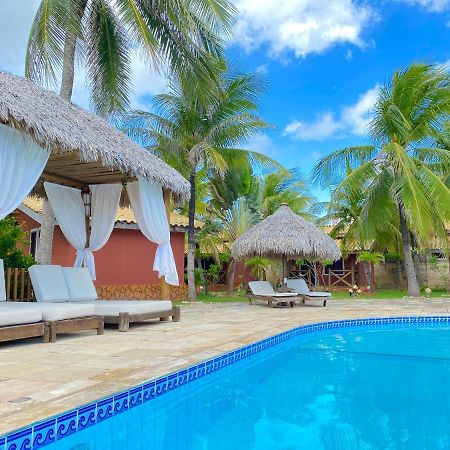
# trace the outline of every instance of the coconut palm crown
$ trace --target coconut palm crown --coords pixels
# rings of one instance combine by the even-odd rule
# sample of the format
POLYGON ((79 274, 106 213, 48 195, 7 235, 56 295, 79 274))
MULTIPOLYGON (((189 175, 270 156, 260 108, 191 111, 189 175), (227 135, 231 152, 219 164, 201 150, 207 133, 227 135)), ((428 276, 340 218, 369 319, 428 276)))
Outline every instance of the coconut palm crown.
POLYGON ((84 62, 93 105, 99 113, 106 114, 127 108, 131 86, 132 65, 131 54, 136 49, 142 50, 142 56, 156 70, 167 66, 170 71, 180 74, 194 70, 198 76, 205 81, 210 75, 207 65, 208 55, 221 53, 223 44, 222 37, 229 35, 233 27, 235 8, 226 0, 41 0, 29 37, 26 59, 26 76, 42 84, 55 84, 61 76, 61 95, 70 100, 73 87, 75 59, 84 62))
POLYGON ((324 187, 338 179, 343 179, 335 189, 331 199, 337 199, 342 191, 364 190, 365 198, 361 213, 361 221, 369 235, 381 231, 392 230, 394 223, 401 238, 409 296, 419 296, 419 289, 413 264, 411 246, 411 234, 420 242, 425 242, 433 235, 445 237, 444 223, 450 216, 450 192, 443 182, 443 174, 450 173, 450 152, 433 145, 435 136, 441 131, 450 113, 450 77, 445 67, 420 64, 413 64, 404 70, 395 72, 390 82, 380 88, 368 130, 373 144, 346 148, 336 151, 319 161, 313 171, 313 178, 324 187), (353 170, 346 176, 349 163, 353 170))

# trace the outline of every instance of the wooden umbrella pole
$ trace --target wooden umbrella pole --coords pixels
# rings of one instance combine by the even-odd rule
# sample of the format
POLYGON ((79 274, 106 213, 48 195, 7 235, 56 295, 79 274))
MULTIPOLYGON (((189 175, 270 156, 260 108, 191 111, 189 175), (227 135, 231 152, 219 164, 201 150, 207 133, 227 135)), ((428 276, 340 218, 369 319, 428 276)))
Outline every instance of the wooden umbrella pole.
MULTIPOLYGON (((170 287, 166 281, 164 276, 162 276, 160 280, 160 285, 161 299, 164 300, 170 300, 170 287)), ((164 190, 163 193, 163 197, 166 211, 167 221, 168 219, 169 231, 170 229, 170 191, 168 190, 164 190)))
POLYGON ((283 256, 283 285, 285 285, 285 279, 289 278, 288 277, 288 265, 287 256, 283 256))

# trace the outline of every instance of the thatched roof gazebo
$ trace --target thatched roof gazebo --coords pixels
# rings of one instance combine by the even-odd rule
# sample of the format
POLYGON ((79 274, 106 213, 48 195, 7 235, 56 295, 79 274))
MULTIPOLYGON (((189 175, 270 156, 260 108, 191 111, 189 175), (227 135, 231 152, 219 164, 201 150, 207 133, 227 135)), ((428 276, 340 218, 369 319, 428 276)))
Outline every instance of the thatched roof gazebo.
POLYGON ((0 192, 0 219, 12 212, 30 192, 42 196, 45 190, 59 225, 66 238, 77 251, 76 265, 88 267, 95 280, 95 267, 92 253, 100 249, 109 238, 115 219, 115 212, 121 196, 139 216, 138 226, 149 240, 158 244, 153 270, 158 271, 162 280, 163 298, 169 298, 164 279, 172 284, 178 284, 178 277, 171 247, 168 220, 171 194, 178 199, 189 199, 189 184, 179 173, 156 156, 138 145, 103 119, 65 100, 56 94, 41 87, 26 79, 0 71, 0 180, 2 184, 0 192))
POLYGON ((282 204, 274 214, 266 218, 251 228, 236 240, 232 248, 232 255, 235 260, 240 260, 251 257, 259 256, 273 258, 280 258, 284 261, 288 259, 296 259, 300 258, 312 261, 337 260, 341 257, 341 253, 334 240, 319 228, 293 212, 286 204, 282 204))
MULTIPOLYGON (((0 71, 0 123, 15 128, 44 148, 50 148, 51 154, 40 180, 45 180, 68 186, 81 188, 90 184, 115 183, 124 183, 140 177, 156 182, 176 196, 183 198, 189 198, 189 184, 180 174, 157 157, 138 145, 121 132, 113 128, 103 119, 65 100, 56 94, 41 87, 26 79, 0 71)), ((35 192, 42 192, 37 184, 35 192)))

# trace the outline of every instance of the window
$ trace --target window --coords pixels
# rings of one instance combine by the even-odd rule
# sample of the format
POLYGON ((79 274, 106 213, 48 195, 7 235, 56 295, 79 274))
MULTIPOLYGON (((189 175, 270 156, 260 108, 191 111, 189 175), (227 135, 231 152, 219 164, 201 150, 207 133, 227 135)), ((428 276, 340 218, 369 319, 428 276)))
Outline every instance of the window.
POLYGON ((34 259, 36 256, 39 245, 40 231, 40 230, 41 229, 35 229, 30 231, 30 254, 34 259))

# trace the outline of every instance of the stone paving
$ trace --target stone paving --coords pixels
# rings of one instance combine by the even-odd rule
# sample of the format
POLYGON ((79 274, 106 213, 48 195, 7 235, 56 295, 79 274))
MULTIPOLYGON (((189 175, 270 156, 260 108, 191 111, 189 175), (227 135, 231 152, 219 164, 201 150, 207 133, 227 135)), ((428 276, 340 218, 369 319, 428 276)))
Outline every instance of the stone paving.
POLYGON ((304 324, 321 321, 368 317, 411 315, 448 315, 450 306, 450 298, 428 299, 368 300, 347 299, 330 300, 326 308, 320 307, 318 302, 292 308, 268 308, 261 304, 250 306, 246 303, 198 304, 186 304, 182 306, 182 319, 180 323, 156 322, 132 326, 128 333, 120 333, 115 329, 107 329, 102 337, 89 332, 60 336, 55 344, 43 344, 34 339, 13 343, 0 343, 0 435, 33 422, 128 388, 147 380, 182 368, 255 341, 304 324))

